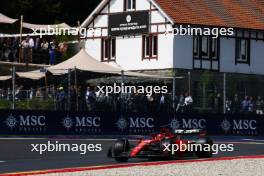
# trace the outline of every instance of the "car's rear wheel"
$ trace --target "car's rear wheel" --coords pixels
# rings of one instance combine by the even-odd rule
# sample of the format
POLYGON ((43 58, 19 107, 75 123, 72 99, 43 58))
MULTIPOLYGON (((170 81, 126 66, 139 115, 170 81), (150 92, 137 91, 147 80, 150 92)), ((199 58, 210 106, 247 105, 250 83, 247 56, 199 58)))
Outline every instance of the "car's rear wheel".
POLYGON ((124 153, 129 151, 129 141, 126 139, 120 139, 115 142, 115 143, 112 147, 112 154, 116 161, 121 162, 126 162, 128 161, 128 157, 123 155, 124 153))
POLYGON ((213 154, 212 147, 213 143, 211 139, 209 138, 203 138, 205 139, 200 139, 195 143, 197 144, 201 144, 202 146, 201 150, 195 152, 196 156, 199 158, 211 158, 213 154))
POLYGON ((172 154, 171 155, 171 151, 168 151, 166 146, 170 146, 172 143, 171 139, 166 138, 161 141, 160 142, 160 151, 164 157, 169 158, 171 158, 172 154))

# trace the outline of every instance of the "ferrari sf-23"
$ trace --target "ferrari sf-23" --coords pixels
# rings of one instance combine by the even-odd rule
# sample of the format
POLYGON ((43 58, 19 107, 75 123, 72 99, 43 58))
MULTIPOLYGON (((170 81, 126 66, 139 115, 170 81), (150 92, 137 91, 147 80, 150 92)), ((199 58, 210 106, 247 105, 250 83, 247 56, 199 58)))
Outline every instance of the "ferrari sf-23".
POLYGON ((171 159, 175 159, 185 157, 185 156, 203 158, 208 158, 212 157, 213 152, 211 146, 213 145, 213 141, 208 137, 204 131, 198 129, 184 130, 173 130, 163 128, 159 133, 153 134, 149 137, 144 139, 138 139, 137 144, 135 145, 131 145, 128 139, 119 139, 109 148, 108 153, 108 158, 114 158, 118 162, 126 162, 130 158, 145 158, 152 159, 150 158, 171 159), (182 144, 187 144, 184 146, 195 144, 201 147, 198 147, 194 150, 190 150, 186 149, 182 151, 180 147, 184 145, 182 144), (175 151, 176 146, 179 147, 175 151))

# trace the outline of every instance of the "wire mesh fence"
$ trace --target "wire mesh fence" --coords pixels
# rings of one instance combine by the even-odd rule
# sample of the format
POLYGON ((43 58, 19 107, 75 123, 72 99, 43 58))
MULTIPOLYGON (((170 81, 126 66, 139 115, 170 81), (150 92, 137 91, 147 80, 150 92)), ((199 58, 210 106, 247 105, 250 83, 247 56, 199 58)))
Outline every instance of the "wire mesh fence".
MULTIPOLYGON (((263 113, 263 98, 264 94, 262 88, 264 84, 263 76, 251 75, 241 75, 199 71, 184 75, 182 79, 176 79, 173 82, 173 78, 159 79, 142 78, 114 76, 111 77, 107 76, 88 80, 84 78, 79 78, 82 80, 77 80, 77 85, 73 77, 64 76, 60 81, 56 80, 56 83, 49 81, 49 84, 41 87, 21 84, 15 87, 15 109, 42 110, 82 111, 129 112, 151 112, 194 113, 263 113), (105 92, 110 88, 114 89, 114 86, 121 88, 119 92, 105 92), (126 88, 128 87, 130 91, 122 91, 122 86, 126 88), (165 89, 165 91, 154 92, 155 88, 160 90, 165 89)), ((0 109, 11 109, 13 95, 11 87, 7 87, 1 84, 0 91, 0 109)))

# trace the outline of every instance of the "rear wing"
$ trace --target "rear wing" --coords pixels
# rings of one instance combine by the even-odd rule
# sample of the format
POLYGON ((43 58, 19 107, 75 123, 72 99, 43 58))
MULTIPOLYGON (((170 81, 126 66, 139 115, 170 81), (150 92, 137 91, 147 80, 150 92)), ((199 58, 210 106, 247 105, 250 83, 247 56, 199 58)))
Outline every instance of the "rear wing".
POLYGON ((174 134, 199 134, 205 131, 202 130, 200 129, 194 129, 184 130, 180 130, 176 129, 178 130, 174 130, 174 134))

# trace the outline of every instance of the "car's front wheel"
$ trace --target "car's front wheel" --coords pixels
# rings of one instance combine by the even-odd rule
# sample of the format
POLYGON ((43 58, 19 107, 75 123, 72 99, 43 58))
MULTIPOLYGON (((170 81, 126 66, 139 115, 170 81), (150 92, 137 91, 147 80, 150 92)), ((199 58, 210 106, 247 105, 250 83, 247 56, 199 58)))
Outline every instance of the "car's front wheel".
POLYGON ((119 162, 126 162, 128 161, 128 157, 123 155, 125 154, 124 153, 129 151, 129 141, 126 139, 120 139, 115 142, 115 143, 112 147, 112 154, 116 161, 119 162))

